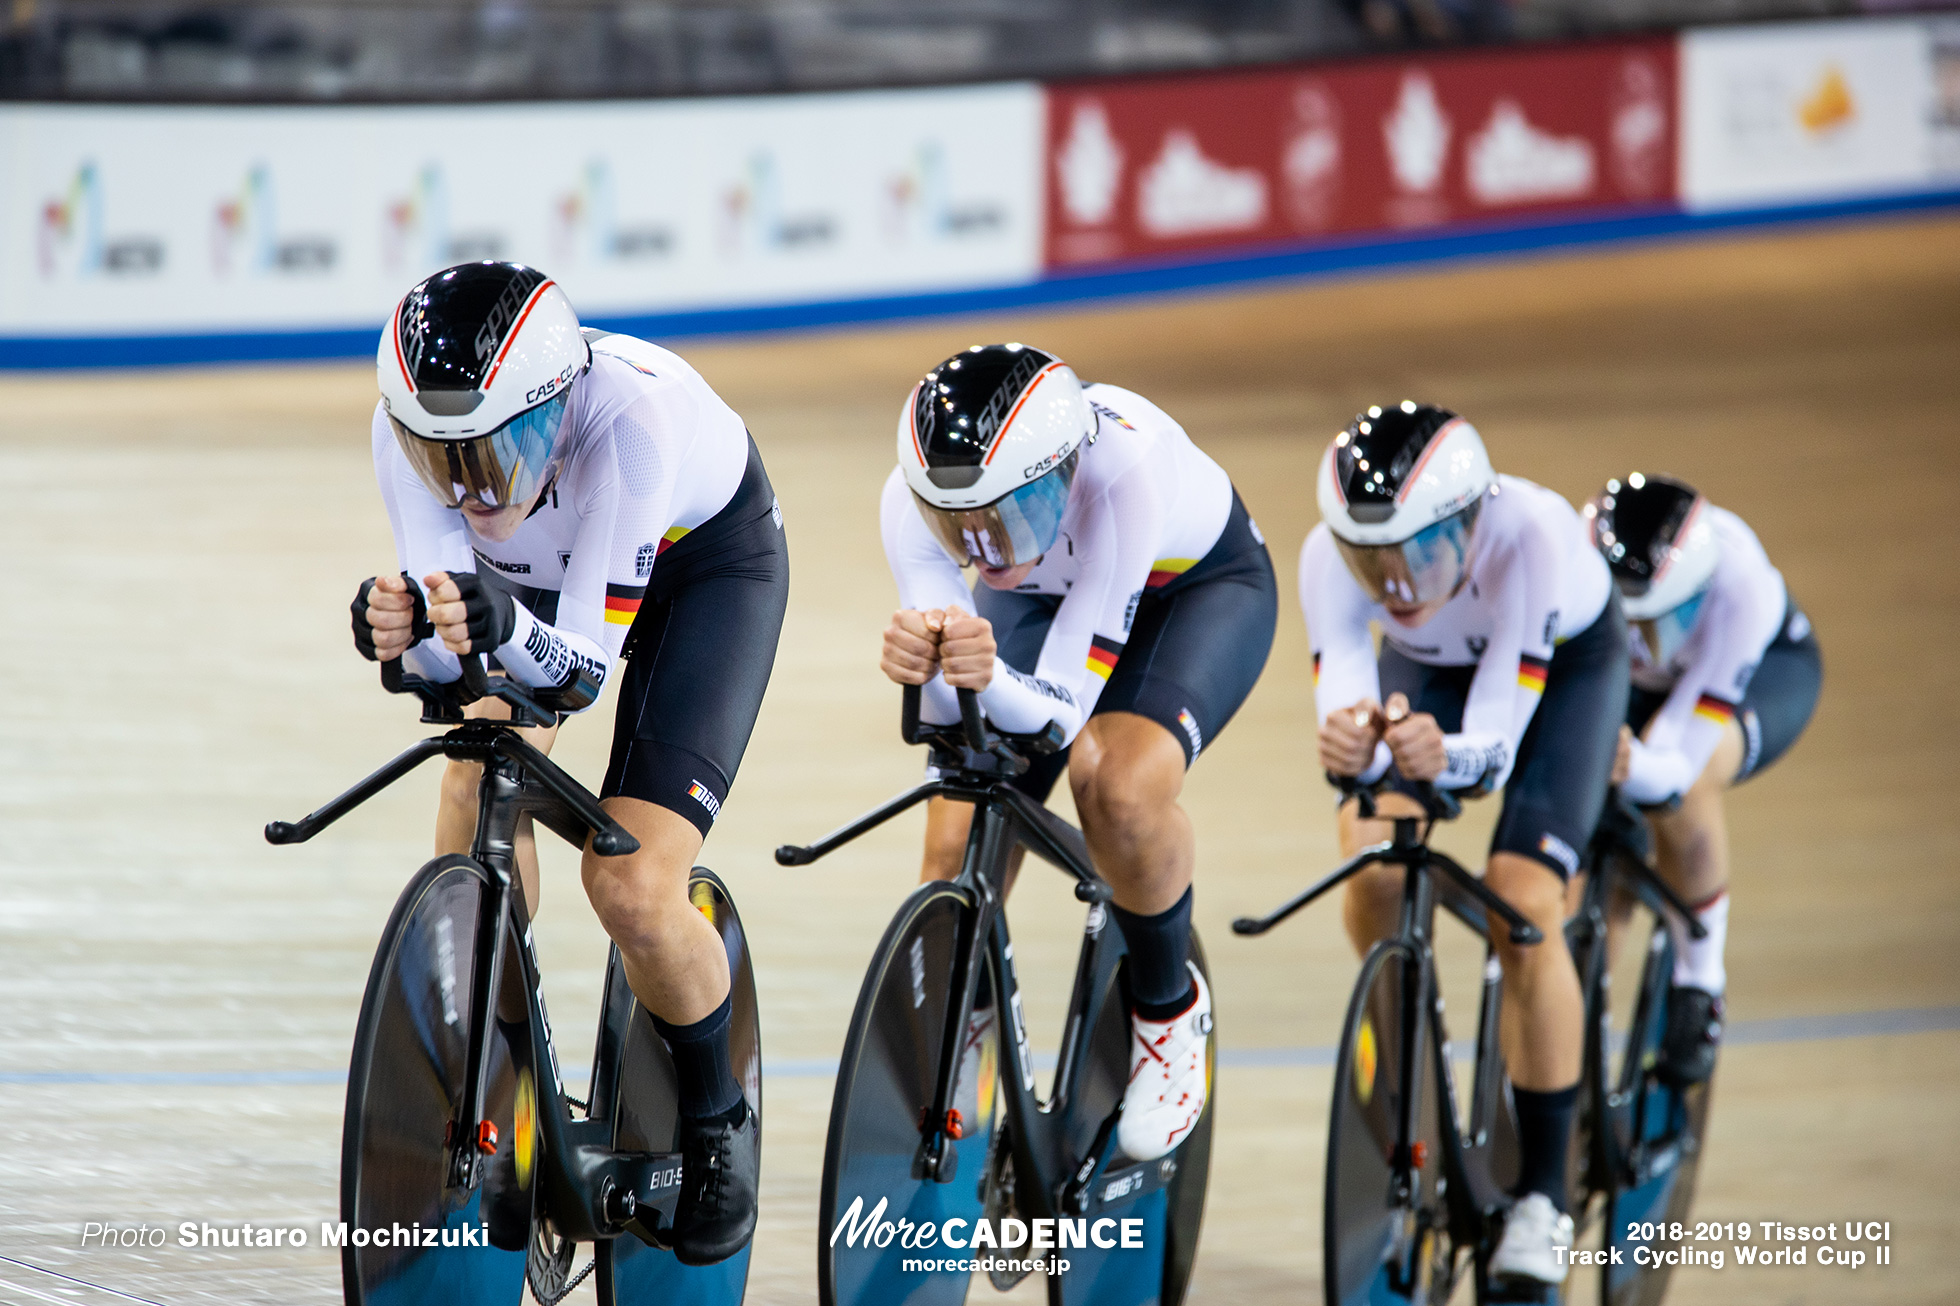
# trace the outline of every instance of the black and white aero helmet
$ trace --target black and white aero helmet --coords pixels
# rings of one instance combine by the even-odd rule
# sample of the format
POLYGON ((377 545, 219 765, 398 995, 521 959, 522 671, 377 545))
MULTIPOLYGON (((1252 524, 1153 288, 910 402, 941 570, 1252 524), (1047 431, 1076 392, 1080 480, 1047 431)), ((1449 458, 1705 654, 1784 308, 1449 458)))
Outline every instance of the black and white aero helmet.
POLYGON ((1445 409, 1407 400, 1392 407, 1374 406, 1354 418, 1331 442, 1321 460, 1317 483, 1318 506, 1352 574, 1374 602, 1413 606, 1453 596, 1466 579, 1478 515, 1497 482, 1480 435, 1468 421, 1445 409))
POLYGON ((1623 481, 1613 478, 1582 510, 1594 542, 1609 566, 1627 616, 1651 660, 1659 666, 1671 662, 1693 631, 1703 600, 1721 558, 1721 546, 1705 498, 1690 485, 1676 479, 1633 472, 1623 481))
POLYGON ((385 409, 408 461, 436 499, 453 508, 468 498, 493 509, 526 502, 544 486, 557 467, 572 382, 590 366, 591 354, 571 305, 561 289, 544 273, 523 264, 490 261, 453 266, 419 283, 403 297, 382 332, 377 353, 378 380, 385 409))
POLYGON ((914 387, 898 419, 896 454, 922 517, 954 559, 1001 570, 1035 560, 1051 548, 1058 534, 1083 442, 1095 432, 1097 419, 1073 370, 1050 353, 1017 343, 974 346, 941 362, 914 387))

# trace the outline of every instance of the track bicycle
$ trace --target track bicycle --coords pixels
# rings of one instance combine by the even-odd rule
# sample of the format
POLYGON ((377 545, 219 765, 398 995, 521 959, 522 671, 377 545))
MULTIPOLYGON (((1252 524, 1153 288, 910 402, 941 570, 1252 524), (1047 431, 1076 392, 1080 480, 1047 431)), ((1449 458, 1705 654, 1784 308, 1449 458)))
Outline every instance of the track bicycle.
POLYGON ((1566 933, 1585 996, 1586 1035, 1578 1113, 1569 1169, 1576 1232, 1603 1220, 1602 1245, 1610 1253, 1601 1271, 1600 1300, 1607 1306, 1658 1306, 1667 1289, 1669 1266, 1635 1262, 1635 1248, 1669 1249, 1677 1244, 1668 1227, 1688 1219, 1710 1108, 1712 1079, 1683 1087, 1665 1075, 1660 1054, 1667 1023, 1675 944, 1665 922, 1672 915, 1698 940, 1707 934, 1691 910, 1657 874, 1647 860, 1647 833, 1641 813, 1611 800, 1588 851, 1586 881, 1579 912, 1567 922, 1566 933), (1638 910, 1648 926, 1639 980, 1625 1037, 1612 1031, 1612 944, 1638 910))
MULTIPOLYGON (((1451 857, 1427 846, 1436 824, 1461 814, 1458 799, 1427 784, 1413 786, 1424 816, 1395 816, 1391 841, 1368 847, 1265 917, 1234 920, 1233 933, 1248 937, 1263 934, 1370 865, 1394 865, 1406 871, 1396 933, 1376 943, 1365 957, 1346 1013, 1337 1054, 1325 1176, 1323 1281, 1327 1306, 1373 1306, 1394 1301, 1440 1305, 1450 1300, 1466 1267, 1473 1273, 1477 1301, 1500 1299, 1486 1269, 1518 1169, 1516 1122, 1498 1043, 1501 975, 1494 948, 1486 946, 1468 1113, 1461 1112, 1432 943, 1438 906, 1486 939, 1493 916, 1519 946, 1540 943, 1544 935, 1451 857)), ((1366 819, 1374 819, 1381 782, 1365 784, 1330 776, 1366 819)))
MULTIPOLYGON (((454 727, 413 747, 301 821, 268 823, 265 837, 274 844, 301 843, 434 756, 482 763, 476 831, 469 856, 436 856, 407 882, 384 929, 364 994, 349 1068, 341 1164, 342 1274, 348 1306, 458 1306, 519 1301, 527 1282, 539 1303, 552 1306, 592 1274, 601 1304, 732 1306, 744 1296, 750 1251, 707 1267, 685 1267, 661 1245, 679 1200, 684 1164, 674 1148, 678 1096, 672 1060, 627 985, 618 948, 611 948, 587 1096, 583 1103, 565 1094, 523 893, 516 889, 515 837, 525 814, 582 849, 588 834, 601 855, 628 855, 640 846, 583 787, 516 732, 517 728, 554 725, 561 715, 537 693, 465 656, 461 681, 445 686, 402 671, 399 660, 382 663, 383 687, 421 699, 423 722, 454 727), (465 719, 464 706, 489 696, 509 705, 510 720, 465 719), (592 1260, 574 1274, 576 1244, 594 1243, 592 1260)), ((726 888, 710 870, 696 866, 688 884, 689 900, 716 926, 727 951, 733 991, 732 1066, 759 1118, 761 1065, 754 980, 743 927, 726 888)))
MULTIPOLYGON (((989 1277, 1003 1291, 1025 1276, 1030 1260, 1047 1261, 1047 1299, 1057 1306, 1176 1306, 1184 1297, 1194 1258, 1209 1170, 1213 1113, 1209 1106, 1183 1143, 1163 1158, 1140 1163, 1122 1154, 1114 1141, 1129 1071, 1130 1025, 1121 930, 1110 928, 1110 887, 1095 871, 1081 832, 1008 783, 1062 743, 1059 726, 1035 735, 998 734, 984 722, 975 694, 961 689, 962 722, 951 728, 920 724, 918 686, 903 692, 903 739, 928 746, 936 776, 806 847, 784 845, 775 855, 783 865, 808 865, 932 796, 960 799, 976 808, 958 877, 922 884, 906 897, 873 953, 849 1027, 834 1091, 819 1201, 818 1287, 823 1306, 953 1306, 965 1300, 977 1265, 990 1260, 989 1277), (1003 900, 1011 853, 1018 843, 1072 877, 1087 915, 1052 1087, 1040 1098, 1003 900), (975 1223, 1000 1232, 1016 1221, 1028 1231, 1027 1246, 974 1248, 975 1223), (906 1247, 930 1223, 933 1242, 906 1247)), ((1190 958, 1205 973, 1204 955, 1194 930, 1190 958)))

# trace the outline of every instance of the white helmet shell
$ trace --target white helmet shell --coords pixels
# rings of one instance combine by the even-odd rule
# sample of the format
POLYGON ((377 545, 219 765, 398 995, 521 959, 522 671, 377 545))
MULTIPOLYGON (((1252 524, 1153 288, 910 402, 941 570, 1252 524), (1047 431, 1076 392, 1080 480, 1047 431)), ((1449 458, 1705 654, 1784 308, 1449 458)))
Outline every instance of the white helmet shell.
POLYGON ((1317 502, 1322 517, 1337 536, 1355 546, 1379 546, 1403 543, 1429 526, 1463 510, 1489 492, 1497 480, 1478 430, 1465 419, 1438 409, 1406 401, 1393 409, 1371 408, 1335 437, 1322 456, 1317 477, 1317 502))
POLYGON ((563 392, 588 365, 591 355, 576 315, 562 289, 542 273, 525 265, 487 262, 452 267, 427 279, 404 295, 380 336, 377 357, 379 387, 388 413, 407 431, 428 440, 462 440, 487 434, 563 392))
POLYGON ((1082 442, 1096 431, 1097 418, 1073 369, 1045 351, 1017 344, 976 346, 944 361, 914 387, 897 419, 896 450, 906 483, 925 505, 950 512, 988 506, 1063 465, 1082 442))
POLYGON ((1723 553, 1706 498, 1683 482, 1664 476, 1644 476, 1636 471, 1623 483, 1616 479, 1582 509, 1595 545, 1606 559, 1621 593, 1623 609, 1629 621, 1653 621, 1690 600, 1710 583, 1723 553))

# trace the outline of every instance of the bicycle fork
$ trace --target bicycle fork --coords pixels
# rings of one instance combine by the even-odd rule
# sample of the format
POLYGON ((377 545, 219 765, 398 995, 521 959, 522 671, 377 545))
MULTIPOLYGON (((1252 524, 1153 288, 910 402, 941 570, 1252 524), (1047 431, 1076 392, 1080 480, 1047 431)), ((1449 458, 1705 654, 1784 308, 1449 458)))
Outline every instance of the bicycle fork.
POLYGON ((495 1124, 483 1115, 490 1071, 490 1039, 495 1028, 497 1003, 501 995, 512 893, 516 870, 514 845, 522 786, 513 763, 493 755, 483 760, 486 774, 480 789, 476 831, 470 856, 490 874, 488 910, 478 912, 471 994, 471 1017, 462 1096, 450 1127, 447 1187, 467 1191, 481 1183, 484 1159, 496 1152, 499 1140, 495 1124))

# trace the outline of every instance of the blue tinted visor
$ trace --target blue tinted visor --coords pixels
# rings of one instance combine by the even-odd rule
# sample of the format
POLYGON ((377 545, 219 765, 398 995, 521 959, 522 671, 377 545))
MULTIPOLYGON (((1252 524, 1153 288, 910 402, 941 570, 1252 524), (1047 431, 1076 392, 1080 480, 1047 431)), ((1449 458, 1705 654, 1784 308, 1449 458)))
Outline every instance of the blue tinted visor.
POLYGON ((524 503, 538 493, 552 472, 559 434, 565 422, 570 391, 569 386, 549 400, 519 415, 487 434, 455 440, 430 439, 414 434, 390 415, 390 421, 408 462, 431 493, 447 507, 459 507, 466 498, 494 509, 524 503))
POLYGON ((1078 453, 1073 451, 1058 467, 982 508, 961 510, 940 509, 914 494, 922 517, 946 551, 963 566, 970 560, 993 569, 1004 569, 1035 561, 1054 546, 1077 467, 1078 453))
POLYGON ((1377 603, 1421 604, 1454 596, 1466 577, 1476 522, 1482 505, 1481 497, 1458 512, 1423 529, 1408 540, 1388 545, 1357 545, 1335 536, 1335 542, 1351 572, 1371 600, 1377 603))
POLYGON ((1706 588, 1683 602, 1654 618, 1631 623, 1652 665, 1663 668, 1669 666, 1690 638, 1707 594, 1706 588))

